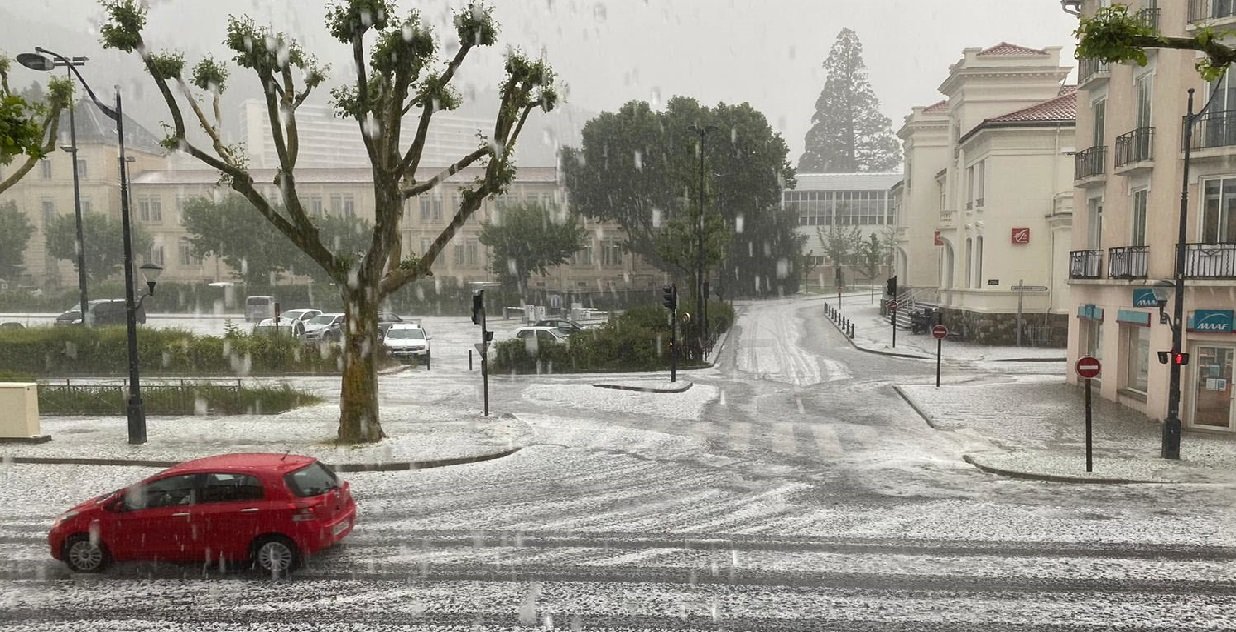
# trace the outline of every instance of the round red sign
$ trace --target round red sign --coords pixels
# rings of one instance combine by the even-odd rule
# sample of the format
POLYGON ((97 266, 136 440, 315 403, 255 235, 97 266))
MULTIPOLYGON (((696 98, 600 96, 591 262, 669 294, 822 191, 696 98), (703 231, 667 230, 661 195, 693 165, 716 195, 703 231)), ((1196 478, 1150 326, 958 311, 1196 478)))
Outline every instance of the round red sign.
POLYGON ((1093 357, 1088 356, 1084 356, 1077 361, 1076 366, 1076 370, 1079 376, 1086 378, 1093 378, 1099 375, 1101 368, 1101 364, 1099 360, 1093 357))
POLYGON ((934 338, 938 339, 942 339, 946 337, 948 333, 947 329, 943 324, 938 324, 932 327, 932 334, 934 338))

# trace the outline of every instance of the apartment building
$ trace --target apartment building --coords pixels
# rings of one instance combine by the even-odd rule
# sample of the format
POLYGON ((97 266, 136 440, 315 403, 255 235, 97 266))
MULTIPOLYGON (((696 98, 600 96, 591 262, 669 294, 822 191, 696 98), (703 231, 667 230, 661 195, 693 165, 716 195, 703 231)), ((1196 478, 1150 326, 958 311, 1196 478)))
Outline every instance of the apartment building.
MULTIPOLYGON (((1169 392, 1169 367, 1158 362, 1156 352, 1171 350, 1171 326, 1161 321, 1152 288, 1172 284, 1181 212, 1181 188, 1184 177, 1183 135, 1189 88, 1195 90, 1195 111, 1204 111, 1193 123, 1185 224, 1184 350, 1192 355, 1182 374, 1181 418, 1187 428, 1227 430, 1233 429, 1232 381, 1236 342, 1232 335, 1236 288, 1236 79, 1230 73, 1209 85, 1194 71, 1195 53, 1168 49, 1149 51, 1147 65, 1103 64, 1083 59, 1079 71, 1078 145, 1075 167, 1075 204, 1080 214, 1069 265, 1072 302, 1068 350, 1070 362, 1086 354, 1100 359, 1103 365, 1098 390, 1101 395, 1159 419, 1166 417, 1169 392)), ((1196 0, 1160 3, 1143 0, 1131 3, 1138 16, 1167 35, 1187 35, 1201 27, 1230 28, 1236 25, 1236 6, 1227 1, 1196 0)), ((1084 15, 1092 15, 1103 2, 1091 0, 1075 3, 1084 15)))
MULTIPOLYGON (((804 249, 810 258, 811 272, 803 283, 822 287, 835 285, 840 267, 842 284, 871 281, 855 261, 838 262, 831 260, 824 242, 830 230, 850 230, 856 228, 864 240, 874 233, 881 242, 890 237, 894 222, 894 208, 891 188, 903 178, 900 173, 830 173, 826 174, 796 174, 796 188, 783 191, 783 207, 799 215, 797 233, 806 237, 804 249)), ((873 278, 882 279, 887 271, 882 267, 873 278)))
POLYGON ((1073 201, 1070 156, 1074 148, 1076 89, 1063 83, 1072 68, 1060 64, 1060 47, 1037 49, 1002 42, 989 48, 967 48, 939 88, 945 100, 913 110, 899 133, 905 145, 905 170, 895 266, 904 287, 915 288, 918 299, 940 305, 949 328, 969 340, 989 344, 1012 344, 1020 339, 1034 344, 1063 346, 1067 337, 1068 290, 1067 271, 1073 201))

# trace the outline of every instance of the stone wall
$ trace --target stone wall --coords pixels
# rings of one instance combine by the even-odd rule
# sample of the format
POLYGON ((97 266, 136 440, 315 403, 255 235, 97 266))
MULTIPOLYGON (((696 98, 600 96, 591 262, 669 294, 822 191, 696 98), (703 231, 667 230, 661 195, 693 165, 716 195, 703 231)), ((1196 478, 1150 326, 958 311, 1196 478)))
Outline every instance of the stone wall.
MULTIPOLYGON (((957 335, 962 340, 978 344, 1008 346, 1017 345, 1016 324, 1017 318, 1015 313, 984 313, 945 307, 943 321, 950 331, 950 335, 957 335)), ((1023 346, 1043 346, 1065 348, 1067 344, 1069 317, 1064 314, 1037 314, 1023 314, 1023 346)))

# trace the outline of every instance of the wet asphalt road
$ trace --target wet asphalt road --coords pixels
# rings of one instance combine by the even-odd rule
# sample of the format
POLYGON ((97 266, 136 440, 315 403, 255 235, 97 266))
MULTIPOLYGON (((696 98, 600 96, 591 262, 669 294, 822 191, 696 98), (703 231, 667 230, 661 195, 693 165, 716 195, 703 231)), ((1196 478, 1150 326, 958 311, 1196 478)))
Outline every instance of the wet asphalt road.
MULTIPOLYGON (((417 472, 353 474, 362 520, 345 545, 316 557, 292 580, 279 582, 231 569, 142 564, 118 565, 101 576, 73 576, 45 556, 43 537, 58 504, 0 498, 8 510, 0 520, 0 627, 16 629, 213 630, 234 629, 321 630, 965 630, 1236 629, 1236 524, 1230 488, 1195 486, 1081 486, 1008 480, 976 471, 960 460, 968 438, 929 428, 890 387, 934 380, 934 364, 856 352, 820 315, 820 302, 784 300, 749 304, 713 369, 684 373, 698 388, 716 390, 697 418, 648 414, 641 410, 564 409, 534 395, 537 388, 567 389, 591 382, 586 376, 495 377, 492 401, 530 423, 539 437, 533 445, 499 461, 417 472)), ((148 472, 134 468, 84 468, 11 465, 0 475, 11 495, 26 499, 43 486, 69 494, 83 475, 123 484, 148 472)), ((475 379, 459 362, 407 377, 417 389, 475 379)), ((945 368, 951 379, 1001 380, 983 369, 956 362, 945 368)))

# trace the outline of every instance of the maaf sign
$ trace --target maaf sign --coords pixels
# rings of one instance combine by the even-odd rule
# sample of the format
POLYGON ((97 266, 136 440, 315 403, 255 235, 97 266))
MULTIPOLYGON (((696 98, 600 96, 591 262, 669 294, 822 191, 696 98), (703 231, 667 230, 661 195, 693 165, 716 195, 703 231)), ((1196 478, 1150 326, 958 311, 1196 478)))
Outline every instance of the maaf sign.
POLYGON ((1233 329, 1233 310, 1193 310, 1188 322, 1188 330, 1193 332, 1206 333, 1231 333, 1233 329))

